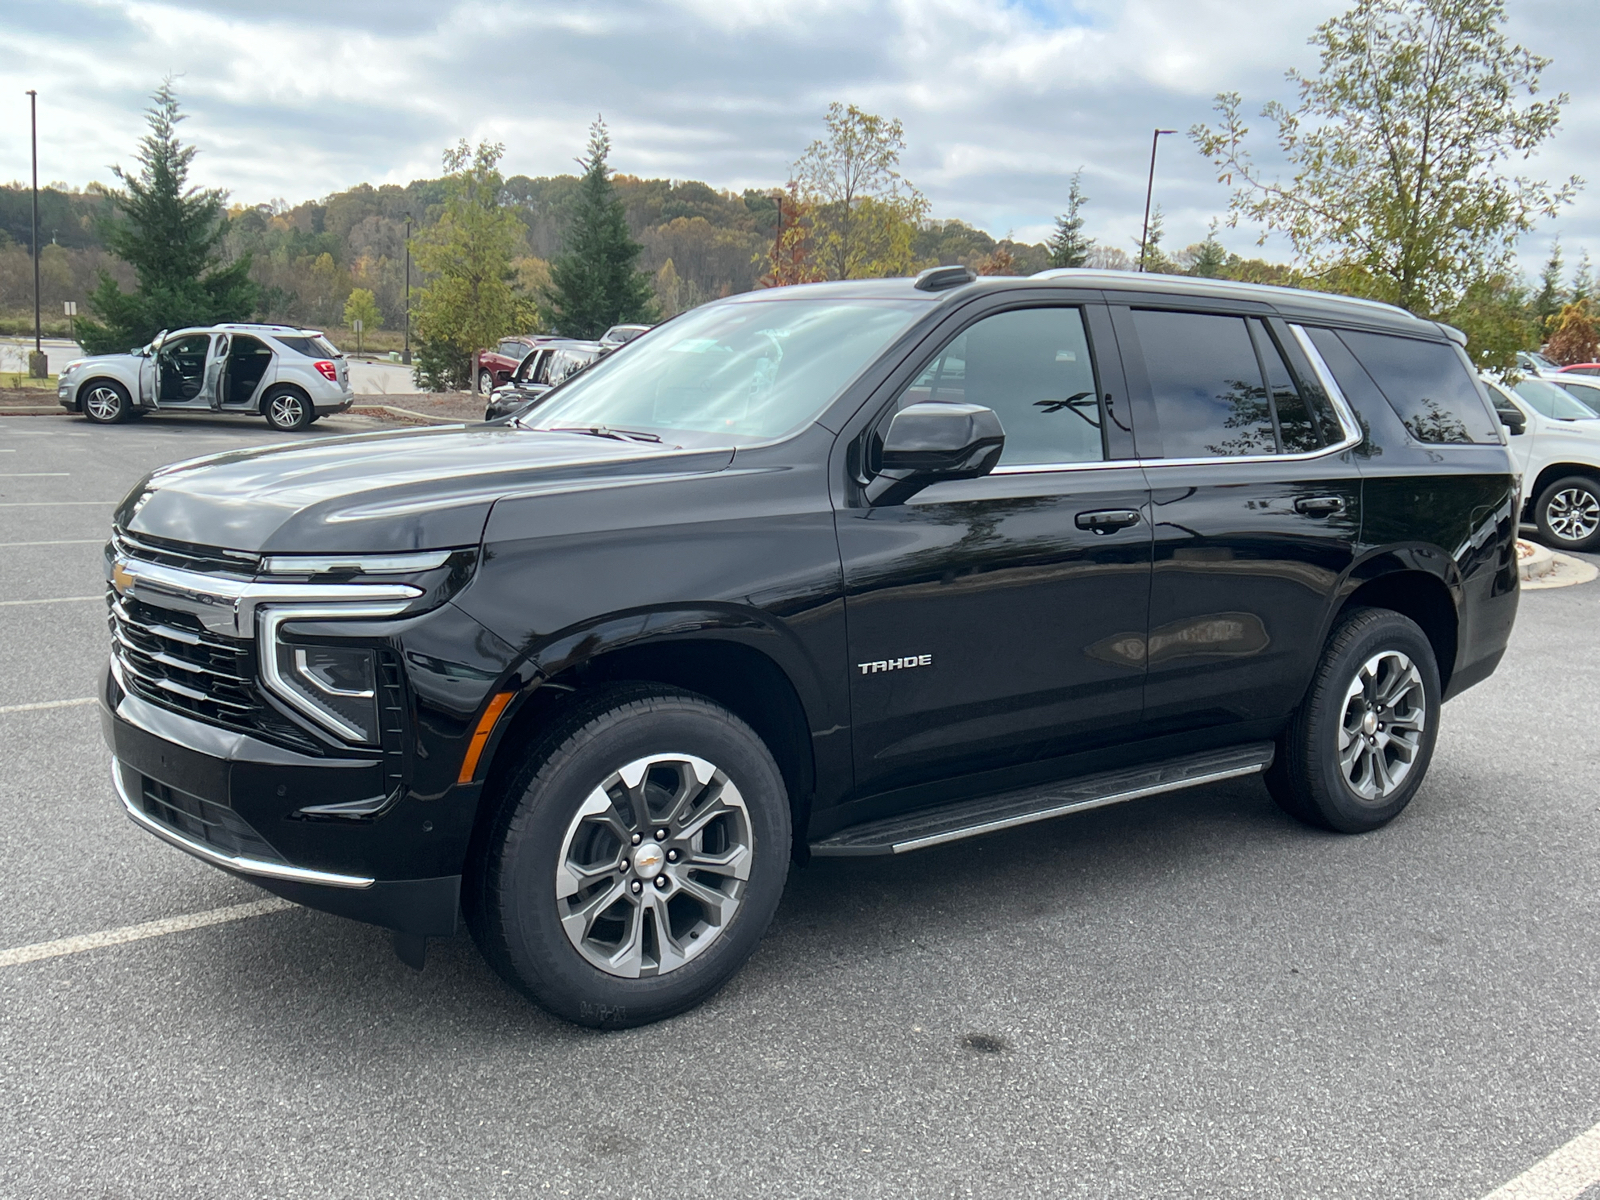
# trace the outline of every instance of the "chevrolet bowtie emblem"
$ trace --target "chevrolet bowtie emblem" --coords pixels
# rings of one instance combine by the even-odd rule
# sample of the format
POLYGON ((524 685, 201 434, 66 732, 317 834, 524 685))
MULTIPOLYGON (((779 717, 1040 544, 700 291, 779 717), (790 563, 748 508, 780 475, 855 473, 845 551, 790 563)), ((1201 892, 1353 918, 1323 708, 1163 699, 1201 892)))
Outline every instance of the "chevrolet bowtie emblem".
POLYGON ((120 597, 135 583, 135 578, 124 566, 120 561, 113 565, 111 580, 114 589, 120 597))

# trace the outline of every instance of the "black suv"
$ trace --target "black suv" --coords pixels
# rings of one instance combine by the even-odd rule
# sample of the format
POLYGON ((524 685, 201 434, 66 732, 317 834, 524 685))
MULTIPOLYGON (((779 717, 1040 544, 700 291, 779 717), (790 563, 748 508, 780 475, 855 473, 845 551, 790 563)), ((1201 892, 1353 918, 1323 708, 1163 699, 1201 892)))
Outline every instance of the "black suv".
POLYGON ((462 919, 505 979, 564 1018, 596 1026, 634 1026, 693 1006, 736 972, 769 924, 791 864, 812 856, 896 854, 1082 809, 1255 773, 1296 818, 1346 833, 1373 830, 1400 813, 1424 779, 1445 700, 1490 675, 1504 652, 1519 598, 1513 543, 1518 488, 1498 423, 1453 330, 1371 302, 1212 281, 1074 270, 1008 280, 945 267, 912 279, 825 284, 749 293, 697 308, 567 382, 521 418, 247 450, 154 472, 119 507, 106 559, 113 647, 102 699, 117 788, 130 817, 153 834, 291 900, 392 928, 401 958, 420 967, 427 938, 451 936, 462 919))

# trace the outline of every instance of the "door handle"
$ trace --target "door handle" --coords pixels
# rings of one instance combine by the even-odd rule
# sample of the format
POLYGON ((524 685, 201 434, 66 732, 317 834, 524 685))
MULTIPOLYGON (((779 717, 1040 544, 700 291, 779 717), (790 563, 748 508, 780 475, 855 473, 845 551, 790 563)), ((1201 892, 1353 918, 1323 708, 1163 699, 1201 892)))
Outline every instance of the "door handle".
POLYGON ((1320 497, 1306 497, 1296 500, 1294 504, 1295 511, 1308 515, 1331 515, 1342 513, 1346 506, 1345 500, 1338 496, 1322 496, 1320 497))
POLYGON ((1076 515, 1075 522, 1078 528, 1088 530, 1101 535, 1109 534, 1121 529, 1138 524, 1142 518, 1138 510, 1100 510, 1080 513, 1076 515))

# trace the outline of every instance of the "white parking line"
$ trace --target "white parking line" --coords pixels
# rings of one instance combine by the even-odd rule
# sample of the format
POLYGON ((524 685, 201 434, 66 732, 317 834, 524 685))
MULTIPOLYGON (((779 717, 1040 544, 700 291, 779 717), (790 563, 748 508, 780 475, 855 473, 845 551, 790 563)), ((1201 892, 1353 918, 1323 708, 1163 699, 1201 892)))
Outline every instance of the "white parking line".
POLYGON ((68 477, 70 473, 66 472, 35 472, 31 473, 0 473, 0 478, 23 478, 46 477, 68 477))
POLYGON ((1600 1181, 1600 1125, 1596 1125, 1559 1148, 1535 1165, 1486 1196, 1483 1200, 1574 1200, 1600 1181))
POLYGON ((98 702, 96 697, 67 699, 0 706, 0 715, 11 713, 70 707, 92 704, 98 702))
POLYGON ((0 951, 0 968, 9 967, 126 943, 259 916, 295 907, 292 903, 279 899, 268 899, 67 938, 28 945, 0 951))
POLYGON ((73 506, 112 506, 121 502, 117 500, 106 500, 104 501, 62 501, 40 502, 12 502, 0 503, 0 507, 50 507, 73 506))
POLYGON ((37 599, 0 601, 0 606, 16 606, 72 602, 78 602, 94 600, 104 600, 104 594, 96 596, 83 596, 37 599))
POLYGON ((35 541, 11 542, 0 542, 0 548, 6 548, 82 544, 95 544, 104 545, 107 539, 103 538, 93 538, 89 539, 70 539, 35 541))

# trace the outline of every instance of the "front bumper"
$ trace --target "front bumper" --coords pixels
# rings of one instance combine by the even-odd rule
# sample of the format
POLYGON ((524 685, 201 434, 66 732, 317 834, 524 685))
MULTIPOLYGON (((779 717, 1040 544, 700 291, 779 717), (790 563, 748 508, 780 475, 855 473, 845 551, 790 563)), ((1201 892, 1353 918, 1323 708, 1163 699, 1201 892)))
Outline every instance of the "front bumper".
POLYGON ((437 937, 454 935, 459 921, 460 874, 383 880, 373 861, 394 831, 378 823, 315 821, 295 817, 304 806, 360 799, 381 781, 381 764, 374 760, 314 758, 162 709, 123 691, 108 668, 101 691, 102 730, 113 754, 112 777, 126 814, 143 829, 198 858, 299 904, 413 935, 437 937))

